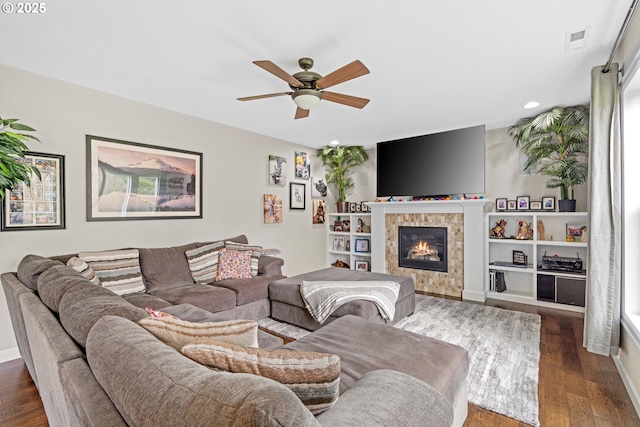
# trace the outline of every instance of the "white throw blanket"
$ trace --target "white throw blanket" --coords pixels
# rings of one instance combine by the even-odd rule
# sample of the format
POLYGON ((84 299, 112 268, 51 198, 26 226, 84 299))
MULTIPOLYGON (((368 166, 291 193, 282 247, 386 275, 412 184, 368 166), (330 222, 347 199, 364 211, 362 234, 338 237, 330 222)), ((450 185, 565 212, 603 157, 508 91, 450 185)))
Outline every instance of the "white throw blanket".
POLYGON ((383 320, 393 320, 395 313, 395 306, 399 293, 400 287, 399 283, 391 281, 302 281, 300 288, 301 295, 307 309, 311 315, 317 322, 322 323, 338 308, 348 302, 356 300, 366 300, 375 303, 383 320))

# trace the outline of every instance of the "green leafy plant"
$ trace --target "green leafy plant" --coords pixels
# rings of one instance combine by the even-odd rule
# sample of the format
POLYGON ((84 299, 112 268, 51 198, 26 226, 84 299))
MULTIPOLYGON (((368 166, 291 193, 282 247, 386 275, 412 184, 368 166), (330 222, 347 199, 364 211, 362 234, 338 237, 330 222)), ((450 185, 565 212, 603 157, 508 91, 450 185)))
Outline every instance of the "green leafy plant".
POLYGON ((337 202, 345 202, 348 190, 354 188, 354 183, 351 177, 354 168, 360 166, 366 162, 369 157, 363 146, 334 146, 329 145, 317 150, 316 154, 321 160, 326 170, 326 180, 327 184, 334 184, 337 190, 336 195, 337 202))
POLYGON ((18 119, 4 119, 0 116, 0 199, 4 199, 6 191, 11 189, 17 184, 23 182, 30 183, 30 174, 34 174, 41 179, 40 171, 34 166, 25 163, 25 152, 29 151, 25 143, 29 139, 39 141, 35 136, 22 132, 33 132, 36 130, 24 124, 18 123, 18 119))
POLYGON ((578 105, 570 107, 556 107, 532 117, 522 118, 508 129, 508 133, 512 138, 519 150, 528 157, 523 169, 528 172, 536 172, 551 177, 547 183, 547 188, 561 188, 561 199, 573 199, 575 187, 587 181, 588 177, 588 166, 585 159, 588 152, 589 111, 587 107, 578 105))

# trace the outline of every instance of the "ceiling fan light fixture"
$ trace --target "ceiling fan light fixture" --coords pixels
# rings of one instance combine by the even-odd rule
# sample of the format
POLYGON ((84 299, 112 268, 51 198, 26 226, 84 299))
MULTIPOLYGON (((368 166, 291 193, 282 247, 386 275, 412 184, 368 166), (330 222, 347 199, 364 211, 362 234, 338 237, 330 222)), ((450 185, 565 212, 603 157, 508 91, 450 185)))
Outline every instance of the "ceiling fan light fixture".
POLYGON ((313 89, 300 89, 291 94, 292 98, 297 106, 302 109, 309 110, 318 104, 322 98, 321 92, 313 89))

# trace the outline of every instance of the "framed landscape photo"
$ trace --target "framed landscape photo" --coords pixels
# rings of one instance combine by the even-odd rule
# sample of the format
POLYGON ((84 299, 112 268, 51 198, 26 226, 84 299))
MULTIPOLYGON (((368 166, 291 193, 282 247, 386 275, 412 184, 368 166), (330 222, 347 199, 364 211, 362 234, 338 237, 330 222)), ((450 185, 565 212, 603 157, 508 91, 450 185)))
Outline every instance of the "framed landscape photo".
POLYGON ((530 201, 530 197, 528 196, 518 196, 517 199, 517 209, 522 210, 527 210, 529 209, 530 201))
POLYGON ((202 218, 202 153, 87 135, 86 139, 87 221, 171 219, 202 218))
POLYGON ((303 183, 298 183, 290 182, 290 209, 300 210, 304 210, 306 206, 305 205, 305 199, 306 185, 303 183))
POLYGON ((32 152, 26 152, 23 161, 38 169, 40 173, 40 179, 33 173, 30 177, 30 186, 23 182, 15 186, 11 190, 6 192, 1 211, 1 231, 22 230, 65 229, 64 172, 64 156, 32 152))
POLYGON ((356 239, 355 240, 355 247, 354 251, 357 252, 367 252, 367 254, 370 250, 370 243, 369 239, 362 238, 358 238, 356 239))
POLYGON ((543 197, 542 200, 542 209, 545 210, 555 211, 555 197, 543 197))
POLYGON ((496 201, 496 211, 500 211, 507 210, 507 199, 505 198, 497 198, 496 201))

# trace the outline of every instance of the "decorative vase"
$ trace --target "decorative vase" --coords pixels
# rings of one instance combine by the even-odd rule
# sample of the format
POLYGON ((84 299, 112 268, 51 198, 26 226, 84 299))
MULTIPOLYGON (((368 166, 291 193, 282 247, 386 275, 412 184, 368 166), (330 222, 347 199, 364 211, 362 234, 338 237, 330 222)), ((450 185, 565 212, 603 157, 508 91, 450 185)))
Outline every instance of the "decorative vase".
POLYGON ((346 202, 336 202, 337 208, 337 212, 340 213, 347 213, 348 211, 348 202, 344 201, 346 202))
POLYGON ((576 210, 576 200, 574 199, 562 199, 558 200, 558 211, 561 212, 575 212, 576 210))

